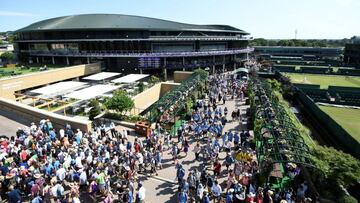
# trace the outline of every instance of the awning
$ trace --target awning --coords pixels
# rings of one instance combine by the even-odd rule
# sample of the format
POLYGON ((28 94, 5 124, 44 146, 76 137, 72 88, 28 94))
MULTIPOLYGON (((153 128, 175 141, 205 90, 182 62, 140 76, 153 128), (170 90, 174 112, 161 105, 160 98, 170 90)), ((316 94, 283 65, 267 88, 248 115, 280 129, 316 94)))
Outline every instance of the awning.
POLYGON ((61 82, 46 86, 36 89, 30 91, 30 93, 32 93, 44 95, 58 95, 67 91, 73 91, 85 86, 86 85, 89 83, 74 81, 64 81, 66 82, 61 82))
POLYGON ((108 85, 95 85, 78 91, 73 92, 64 96, 64 97, 68 98, 72 98, 82 100, 88 100, 102 95, 105 93, 113 91, 120 88, 118 87, 120 86, 108 85))
POLYGON ((127 75, 123 77, 113 80, 110 82, 117 83, 133 83, 137 81, 145 78, 149 76, 148 74, 130 74, 128 75, 127 75))
POLYGON ((82 78, 82 79, 87 80, 99 81, 104 80, 120 75, 122 73, 110 72, 103 72, 95 74, 82 78))

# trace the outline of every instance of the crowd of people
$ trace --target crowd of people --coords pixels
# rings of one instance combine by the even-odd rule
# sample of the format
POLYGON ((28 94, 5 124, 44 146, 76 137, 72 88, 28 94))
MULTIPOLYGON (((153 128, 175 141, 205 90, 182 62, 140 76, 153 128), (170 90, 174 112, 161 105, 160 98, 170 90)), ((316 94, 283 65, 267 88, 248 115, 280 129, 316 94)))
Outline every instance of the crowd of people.
POLYGON ((38 123, 33 123, 26 129, 19 129, 15 135, 8 138, 2 137, 0 141, 0 197, 12 203, 27 201, 35 203, 56 201, 77 203, 81 202, 102 201, 107 203, 114 202, 146 202, 146 189, 142 181, 142 176, 155 176, 163 167, 163 159, 164 153, 171 153, 178 186, 177 199, 179 203, 194 202, 207 203, 211 201, 231 203, 242 202, 255 202, 262 203, 304 201, 308 188, 307 184, 303 183, 295 192, 291 190, 279 192, 274 191, 269 188, 258 185, 254 178, 259 170, 256 158, 256 153, 252 136, 243 125, 243 130, 224 130, 226 123, 235 122, 241 126, 243 118, 243 113, 239 107, 231 113, 231 120, 228 120, 229 109, 224 104, 229 100, 235 99, 243 105, 247 87, 246 81, 237 81, 231 74, 217 74, 209 77, 205 98, 197 101, 192 113, 191 119, 185 122, 177 131, 177 139, 170 136, 159 122, 146 138, 135 137, 131 139, 128 130, 118 132, 112 122, 108 129, 104 124, 95 127, 91 133, 83 132, 79 129, 73 130, 69 123, 62 129, 54 129, 53 125, 50 120, 43 119, 38 123), (187 172, 179 155, 184 152, 186 157, 189 152, 195 154, 195 161, 201 163, 201 167, 187 172), (221 153, 225 154, 225 158, 220 157, 221 153))

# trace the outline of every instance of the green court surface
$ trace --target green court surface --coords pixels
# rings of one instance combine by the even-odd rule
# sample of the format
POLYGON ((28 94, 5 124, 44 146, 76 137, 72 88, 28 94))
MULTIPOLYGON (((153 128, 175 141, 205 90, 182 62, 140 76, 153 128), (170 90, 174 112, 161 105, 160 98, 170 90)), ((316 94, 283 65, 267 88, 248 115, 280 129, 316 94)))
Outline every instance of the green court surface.
POLYGON ((360 132, 359 128, 360 122, 360 109, 343 108, 339 107, 325 106, 319 106, 320 108, 332 118, 340 125, 355 139, 359 142, 360 142, 360 132))
POLYGON ((329 85, 333 86, 354 87, 360 87, 360 77, 348 76, 325 75, 314 74, 310 74, 290 73, 286 73, 286 75, 290 77, 290 78, 293 83, 310 84, 319 84, 321 89, 327 89, 329 85))

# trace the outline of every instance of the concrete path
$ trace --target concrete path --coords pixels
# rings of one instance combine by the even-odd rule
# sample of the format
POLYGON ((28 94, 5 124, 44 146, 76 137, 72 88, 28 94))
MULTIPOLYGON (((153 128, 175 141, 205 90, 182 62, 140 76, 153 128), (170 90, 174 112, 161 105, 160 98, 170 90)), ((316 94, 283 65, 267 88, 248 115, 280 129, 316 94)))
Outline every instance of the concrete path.
POLYGON ((27 126, 30 126, 31 123, 32 122, 25 119, 17 117, 6 111, 2 110, 0 110, 0 135, 5 135, 8 137, 15 136, 18 128, 19 127, 23 128, 27 126))
MULTIPOLYGON (((170 154, 170 150, 164 152, 162 159, 163 170, 158 170, 158 176, 149 177, 141 176, 143 180, 144 185, 146 189, 146 203, 177 202, 177 188, 176 173, 175 166, 172 160, 172 155, 170 154)), ((246 111, 250 106, 244 106, 245 102, 241 102, 241 101, 237 99, 235 100, 228 100, 223 106, 222 101, 219 105, 223 110, 225 106, 228 108, 228 112, 227 118, 229 122, 225 126, 224 131, 246 130, 246 122, 241 123, 238 121, 231 122, 231 112, 239 107, 242 113, 242 118, 246 118, 246 111)), ((213 168, 208 164, 207 160, 195 161, 195 156, 192 151, 195 144, 193 139, 189 139, 190 146, 189 151, 187 155, 182 151, 180 154, 180 161, 184 167, 186 172, 186 178, 189 171, 195 169, 202 170, 203 167, 213 168)), ((221 163, 226 156, 225 152, 221 152, 219 156, 221 163)), ((130 140, 134 141, 135 138, 133 130, 129 129, 128 130, 132 131, 132 136, 128 136, 130 140)), ((226 178, 224 173, 219 180, 222 183, 224 183, 226 178)), ((118 129, 120 133, 124 127, 117 126, 117 131, 118 129)), ((176 142, 178 139, 172 139, 176 142)))

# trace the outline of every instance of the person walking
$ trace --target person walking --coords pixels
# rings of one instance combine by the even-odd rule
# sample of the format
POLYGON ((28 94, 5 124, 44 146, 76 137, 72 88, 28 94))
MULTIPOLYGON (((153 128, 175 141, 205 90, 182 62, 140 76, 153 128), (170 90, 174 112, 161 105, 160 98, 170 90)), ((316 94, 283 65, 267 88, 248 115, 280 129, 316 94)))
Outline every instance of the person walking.
POLYGON ((139 190, 138 188, 137 201, 135 202, 140 203, 145 203, 146 191, 145 187, 143 186, 142 182, 139 182, 138 186, 139 190))
POLYGON ((188 138, 184 138, 184 142, 183 147, 184 147, 185 157, 187 156, 189 148, 189 143, 187 139, 188 138))
POLYGON ((211 189, 211 191, 214 197, 213 202, 215 203, 219 202, 221 197, 222 189, 220 185, 217 180, 215 180, 213 185, 211 189))
POLYGON ((199 141, 198 141, 195 146, 193 150, 193 151, 195 154, 195 160, 199 160, 199 156, 201 151, 201 149, 199 141))

